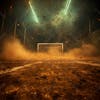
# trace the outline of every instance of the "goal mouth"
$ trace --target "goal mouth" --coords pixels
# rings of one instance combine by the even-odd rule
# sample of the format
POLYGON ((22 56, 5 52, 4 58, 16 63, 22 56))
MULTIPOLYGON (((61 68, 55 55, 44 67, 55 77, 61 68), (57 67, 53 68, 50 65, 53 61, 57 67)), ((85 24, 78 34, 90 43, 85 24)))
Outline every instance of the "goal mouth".
POLYGON ((59 54, 63 53, 63 43, 37 43, 37 52, 40 53, 44 53, 55 54, 59 54))

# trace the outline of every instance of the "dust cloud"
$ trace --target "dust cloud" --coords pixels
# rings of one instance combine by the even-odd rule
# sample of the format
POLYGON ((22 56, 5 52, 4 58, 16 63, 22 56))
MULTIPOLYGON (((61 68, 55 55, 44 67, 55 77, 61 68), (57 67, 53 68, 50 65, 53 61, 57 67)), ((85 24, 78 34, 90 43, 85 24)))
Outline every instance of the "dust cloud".
POLYGON ((97 50, 96 47, 90 44, 82 44, 82 46, 78 48, 75 48, 66 53, 69 55, 77 56, 80 57, 78 56, 82 57, 80 56, 84 57, 95 56, 97 54, 97 50))
POLYGON ((1 59, 12 60, 23 60, 26 59, 24 60, 32 59, 32 55, 33 56, 31 52, 29 50, 25 49, 25 48, 18 39, 14 39, 10 38, 11 39, 6 39, 4 42, 2 47, 2 51, 0 57, 1 59))
POLYGON ((3 43, 2 50, 2 51, 0 55, 0 59, 7 60, 42 60, 57 59, 55 60, 60 59, 78 59, 87 58, 91 57, 89 58, 95 57, 98 53, 96 47, 90 44, 83 44, 81 47, 72 49, 67 52, 61 53, 54 48, 54 50, 50 48, 50 50, 48 52, 44 53, 33 52, 24 47, 18 39, 5 39, 7 40, 3 43))

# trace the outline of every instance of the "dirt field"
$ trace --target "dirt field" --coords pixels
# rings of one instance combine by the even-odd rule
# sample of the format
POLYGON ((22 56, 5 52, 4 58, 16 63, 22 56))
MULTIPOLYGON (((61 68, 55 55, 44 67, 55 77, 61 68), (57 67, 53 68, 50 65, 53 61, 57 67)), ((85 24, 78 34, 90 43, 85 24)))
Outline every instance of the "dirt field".
POLYGON ((57 60, 59 61, 53 60, 49 60, 45 61, 33 61, 35 62, 23 61, 25 62, 19 61, 13 62, 13 63, 5 61, 5 62, 0 61, 0 100, 100 100, 100 62, 92 61, 84 61, 64 60, 57 60))

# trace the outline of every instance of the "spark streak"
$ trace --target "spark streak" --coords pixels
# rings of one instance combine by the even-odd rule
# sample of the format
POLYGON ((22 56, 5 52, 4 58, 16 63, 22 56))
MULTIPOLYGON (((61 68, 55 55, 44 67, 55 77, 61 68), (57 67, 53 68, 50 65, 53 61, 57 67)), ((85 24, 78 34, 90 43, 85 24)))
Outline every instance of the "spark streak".
POLYGON ((36 23, 39 23, 39 21, 35 11, 31 4, 30 0, 29 2, 29 5, 33 14, 33 17, 36 23))

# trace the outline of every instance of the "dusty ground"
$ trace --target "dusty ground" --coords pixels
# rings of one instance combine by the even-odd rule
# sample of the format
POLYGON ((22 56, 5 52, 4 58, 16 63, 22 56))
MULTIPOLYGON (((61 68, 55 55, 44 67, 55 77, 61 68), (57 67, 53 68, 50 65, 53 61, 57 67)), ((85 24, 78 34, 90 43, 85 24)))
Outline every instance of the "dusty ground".
POLYGON ((64 60, 57 60, 59 61, 53 60, 49 60, 47 61, 33 61, 35 62, 29 61, 17 61, 13 62, 3 61, 0 62, 0 100, 100 100, 100 62, 92 61, 84 61, 64 60))

